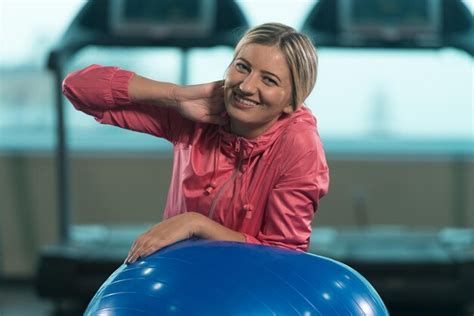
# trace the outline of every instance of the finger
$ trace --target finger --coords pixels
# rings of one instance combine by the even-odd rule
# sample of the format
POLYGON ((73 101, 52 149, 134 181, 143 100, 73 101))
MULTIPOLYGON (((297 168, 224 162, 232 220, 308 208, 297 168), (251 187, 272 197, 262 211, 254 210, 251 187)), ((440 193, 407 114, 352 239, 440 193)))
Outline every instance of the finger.
POLYGON ((162 246, 156 244, 144 250, 141 257, 147 257, 162 248, 162 246))
POLYGON ((214 99, 219 100, 223 100, 224 98, 224 89, 219 89, 215 95, 214 96, 213 95, 214 99))
POLYGON ((129 263, 133 263, 141 256, 141 252, 139 251, 135 251, 137 252, 133 252, 129 257, 127 262, 129 263))
POLYGON ((134 241, 124 261, 125 264, 128 264, 132 254, 133 254, 137 246, 137 241, 134 241))
POLYGON ((125 263, 129 263, 131 258, 136 254, 139 249, 143 247, 143 246, 147 241, 150 237, 149 236, 153 229, 156 225, 150 228, 145 232, 138 236, 133 243, 129 251, 125 260, 124 261, 125 263))
POLYGON ((219 125, 223 125, 227 124, 228 120, 226 117, 223 117, 219 115, 211 115, 206 117, 205 122, 206 123, 214 124, 219 125))
POLYGON ((128 253, 126 261, 131 257, 131 255, 135 253, 141 246, 145 236, 144 235, 146 234, 143 234, 137 238, 132 245, 132 246, 128 253))
POLYGON ((148 247, 149 242, 146 240, 142 240, 141 242, 137 243, 136 247, 133 249, 131 251, 127 259, 127 262, 132 263, 136 261, 141 255, 142 251, 148 247))
POLYGON ((224 97, 220 96, 216 96, 211 100, 209 102, 206 106, 209 110, 211 114, 217 114, 224 110, 225 108, 225 102, 224 97))
POLYGON ((138 253, 133 253, 128 260, 129 265, 130 264, 135 262, 140 256, 138 253))
POLYGON ((145 248, 142 252, 142 257, 146 257, 169 245, 173 243, 174 241, 171 239, 165 238, 167 239, 164 239, 154 240, 152 244, 147 248, 145 248))
POLYGON ((135 254, 135 250, 131 251, 129 251, 129 252, 124 262, 125 262, 125 264, 131 263, 131 260, 132 258, 135 254))
POLYGON ((224 89, 224 80, 220 80, 212 83, 212 86, 210 92, 211 92, 211 96, 218 96, 223 95, 224 89))
POLYGON ((216 89, 220 89, 224 87, 225 80, 224 79, 220 79, 222 80, 219 80, 212 82, 214 88, 216 89))
POLYGON ((127 258, 129 257, 136 247, 137 243, 137 240, 136 240, 132 243, 132 247, 131 245, 129 252, 128 250, 127 258))
POLYGON ((132 256, 130 260, 132 263, 139 259, 140 258, 144 258, 155 252, 163 247, 162 243, 158 241, 150 241, 148 246, 145 246, 145 245, 141 248, 133 255, 132 256))
POLYGON ((148 242, 143 244, 142 244, 140 248, 137 249, 131 257, 131 262, 135 262, 139 257, 143 257, 144 250, 148 248, 150 246, 150 242, 148 242))

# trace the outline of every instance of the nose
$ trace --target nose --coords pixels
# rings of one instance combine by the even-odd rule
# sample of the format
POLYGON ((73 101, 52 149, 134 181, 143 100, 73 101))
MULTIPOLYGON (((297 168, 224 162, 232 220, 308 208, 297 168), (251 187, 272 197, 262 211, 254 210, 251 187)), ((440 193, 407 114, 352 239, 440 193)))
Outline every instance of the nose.
POLYGON ((250 95, 255 94, 257 89, 257 77, 254 73, 250 73, 243 79, 244 80, 240 83, 239 88, 243 94, 250 95))

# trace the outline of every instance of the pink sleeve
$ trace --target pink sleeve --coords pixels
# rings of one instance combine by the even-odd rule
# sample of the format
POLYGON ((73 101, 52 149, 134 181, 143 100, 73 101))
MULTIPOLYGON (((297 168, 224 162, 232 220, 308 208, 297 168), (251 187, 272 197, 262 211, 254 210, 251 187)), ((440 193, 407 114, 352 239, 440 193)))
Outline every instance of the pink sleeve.
MULTIPOLYGON (((329 174, 323 150, 319 143, 315 144, 317 148, 306 152, 303 156, 297 159, 289 159, 282 176, 270 194, 268 201, 262 228, 256 237, 245 235, 247 243, 275 246, 301 251, 307 251, 309 245, 312 228, 311 223, 319 204, 319 200, 327 193, 329 184, 329 174)), ((306 144, 299 143, 294 149, 297 153, 299 148, 308 148, 306 144)))
POLYGON ((128 92, 128 84, 134 73, 115 67, 105 67, 98 65, 92 65, 81 70, 71 73, 64 79, 62 87, 63 93, 70 101, 76 109, 92 116, 100 123, 112 125, 165 138, 171 141, 176 141, 183 129, 191 126, 192 122, 184 119, 175 111, 151 105, 131 103, 128 92))

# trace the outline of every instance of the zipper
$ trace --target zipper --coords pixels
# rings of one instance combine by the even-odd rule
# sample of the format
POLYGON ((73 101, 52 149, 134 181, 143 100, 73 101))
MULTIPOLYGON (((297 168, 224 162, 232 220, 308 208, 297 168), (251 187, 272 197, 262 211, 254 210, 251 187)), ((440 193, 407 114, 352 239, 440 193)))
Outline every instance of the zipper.
POLYGON ((218 201, 225 190, 230 183, 235 181, 236 178, 239 170, 240 170, 242 160, 242 156, 240 152, 240 137, 238 137, 237 140, 235 147, 235 152, 238 153, 238 158, 237 165, 233 172, 231 176, 222 186, 217 193, 212 203, 209 211, 208 216, 211 219, 213 219, 215 209, 218 201))

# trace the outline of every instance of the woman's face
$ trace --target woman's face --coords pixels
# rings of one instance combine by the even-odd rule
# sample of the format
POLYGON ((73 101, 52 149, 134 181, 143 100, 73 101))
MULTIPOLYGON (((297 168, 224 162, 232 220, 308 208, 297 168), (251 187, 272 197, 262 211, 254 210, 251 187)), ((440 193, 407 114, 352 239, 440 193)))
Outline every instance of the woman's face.
POLYGON ((227 71, 224 90, 226 110, 229 116, 231 132, 249 139, 259 136, 275 123, 282 113, 291 113, 293 109, 291 103, 291 81, 290 72, 283 54, 277 46, 266 46, 258 44, 250 44, 243 47, 227 71))

